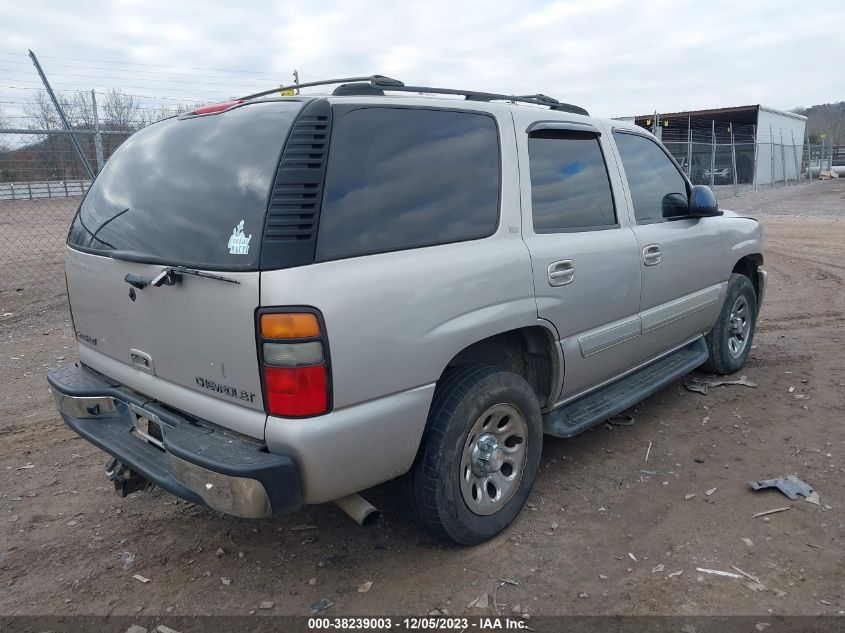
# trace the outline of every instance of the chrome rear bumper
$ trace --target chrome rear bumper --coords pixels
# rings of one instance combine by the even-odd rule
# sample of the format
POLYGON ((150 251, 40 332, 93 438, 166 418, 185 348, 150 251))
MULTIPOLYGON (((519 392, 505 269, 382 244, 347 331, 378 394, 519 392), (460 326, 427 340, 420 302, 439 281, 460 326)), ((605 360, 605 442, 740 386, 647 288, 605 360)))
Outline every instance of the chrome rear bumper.
POLYGON ((288 514, 301 506, 301 491, 297 469, 290 457, 268 453, 264 444, 226 431, 209 423, 188 418, 112 381, 106 377, 80 364, 72 363, 48 372, 48 378, 57 408, 66 424, 83 437, 114 457, 134 473, 180 497, 228 514, 246 518, 258 518, 288 514), (155 437, 142 425, 155 426, 155 437))

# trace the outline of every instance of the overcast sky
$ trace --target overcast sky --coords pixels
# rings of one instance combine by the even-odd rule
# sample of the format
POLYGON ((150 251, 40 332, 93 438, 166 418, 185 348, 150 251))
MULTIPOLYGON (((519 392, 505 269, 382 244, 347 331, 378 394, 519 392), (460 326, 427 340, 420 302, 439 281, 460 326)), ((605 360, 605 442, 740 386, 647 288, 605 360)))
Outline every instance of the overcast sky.
POLYGON ((380 73, 412 83, 522 94, 540 92, 583 106, 598 116, 615 116, 761 103, 781 109, 845 99, 845 3, 837 0, 822 3, 733 1, 687 2, 521 2, 498 0, 471 2, 428 0, 413 2, 254 1, 162 0, 55 1, 5 0, 0 6, 0 103, 8 118, 39 83, 25 51, 34 49, 57 89, 104 89, 112 85, 145 97, 147 103, 218 100, 291 80, 291 70, 298 69, 303 80, 380 73))

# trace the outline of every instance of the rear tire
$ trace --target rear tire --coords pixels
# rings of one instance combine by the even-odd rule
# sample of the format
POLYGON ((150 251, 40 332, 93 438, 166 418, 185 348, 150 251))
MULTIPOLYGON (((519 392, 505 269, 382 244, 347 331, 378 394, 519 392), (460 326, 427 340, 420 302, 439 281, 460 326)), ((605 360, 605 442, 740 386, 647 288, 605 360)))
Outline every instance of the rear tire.
POLYGON ((734 272, 730 278, 724 304, 717 321, 710 333, 705 337, 709 352, 709 358, 703 368, 716 374, 723 375, 734 373, 743 367, 752 345, 755 331, 758 306, 756 292, 749 278, 734 272))
POLYGON ((529 496, 540 462, 543 431, 539 404, 532 388, 521 376, 500 368, 466 364, 449 369, 438 383, 429 414, 427 426, 415 464, 407 479, 407 488, 421 524, 428 532, 442 539, 465 545, 474 545, 488 540, 503 530, 516 518, 529 496))

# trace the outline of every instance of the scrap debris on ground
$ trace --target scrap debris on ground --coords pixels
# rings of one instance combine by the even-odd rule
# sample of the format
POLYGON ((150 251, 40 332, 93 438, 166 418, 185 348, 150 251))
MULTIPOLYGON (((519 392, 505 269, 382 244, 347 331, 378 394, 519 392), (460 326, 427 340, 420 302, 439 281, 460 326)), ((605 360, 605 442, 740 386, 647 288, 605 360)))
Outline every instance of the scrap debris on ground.
POLYGON ((757 384, 748 380, 746 375, 742 375, 739 379, 714 379, 692 378, 686 381, 685 388, 690 391, 700 393, 706 395, 710 389, 720 386, 739 385, 756 388, 757 384))
POLYGON ((748 483, 752 490, 756 491, 771 488, 775 488, 779 490, 789 498, 793 500, 797 500, 799 495, 810 501, 812 497, 816 505, 818 505, 818 494, 814 492, 814 489, 794 475, 790 475, 784 478, 780 478, 764 480, 751 480, 748 483))

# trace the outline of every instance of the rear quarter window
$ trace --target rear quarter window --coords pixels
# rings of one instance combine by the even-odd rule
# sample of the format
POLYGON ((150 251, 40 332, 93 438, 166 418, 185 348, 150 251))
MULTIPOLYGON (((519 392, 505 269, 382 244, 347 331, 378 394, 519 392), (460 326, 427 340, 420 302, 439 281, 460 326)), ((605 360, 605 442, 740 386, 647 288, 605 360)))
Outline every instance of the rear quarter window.
POLYGON ((478 113, 412 108, 358 108, 335 118, 317 244, 317 260, 320 261, 483 238, 495 233, 499 215, 500 157, 497 125, 491 116, 478 113))

